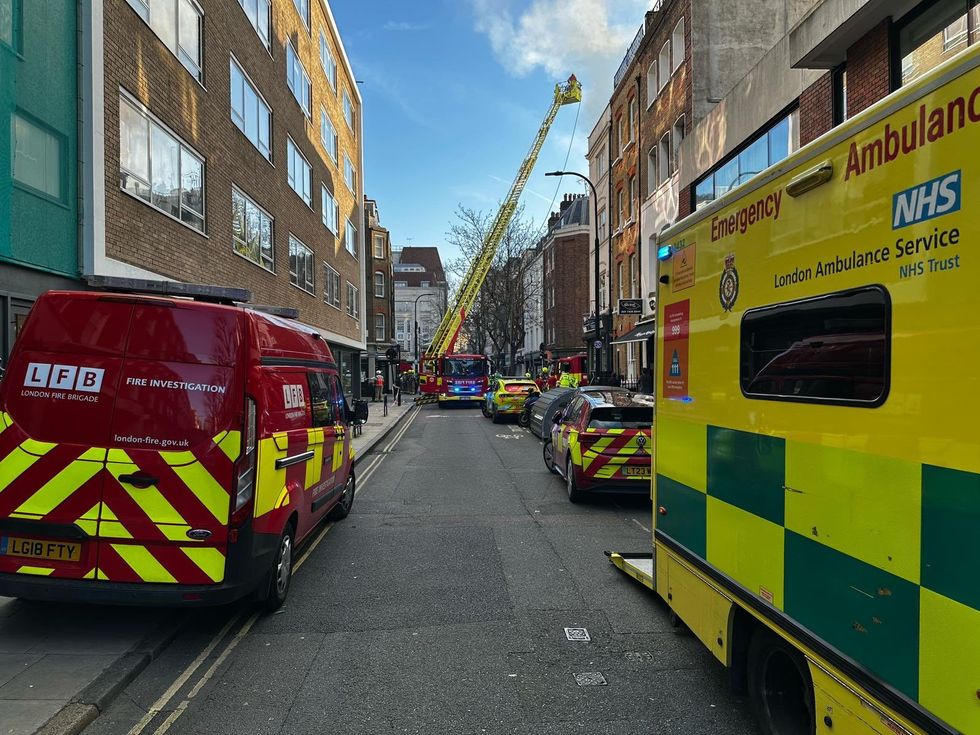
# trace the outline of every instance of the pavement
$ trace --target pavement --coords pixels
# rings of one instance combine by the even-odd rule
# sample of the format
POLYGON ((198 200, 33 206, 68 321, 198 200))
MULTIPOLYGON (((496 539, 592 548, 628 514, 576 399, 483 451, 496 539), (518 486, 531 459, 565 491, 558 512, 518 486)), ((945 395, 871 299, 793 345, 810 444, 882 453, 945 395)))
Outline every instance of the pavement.
POLYGON ((650 500, 606 497, 575 506, 568 502, 562 481, 544 470, 538 439, 514 424, 493 425, 474 409, 428 406, 412 413, 383 450, 361 465, 357 495, 349 518, 327 526, 297 557, 288 601, 276 614, 262 615, 246 610, 217 611, 184 630, 110 705, 83 735, 196 735, 201 732, 246 735, 357 735, 513 733, 527 735, 670 733, 697 735, 751 735, 757 732, 745 704, 730 693, 726 669, 683 627, 675 628, 661 599, 612 567, 603 552, 650 549, 650 500))
MULTIPOLYGON (((198 612, 29 602, 0 596, 0 735, 69 735, 77 732, 106 708, 115 696, 160 654, 186 625, 199 625, 202 614, 198 612)), ((390 405, 386 417, 382 402, 370 404, 368 421, 353 441, 357 463, 370 456, 372 450, 413 408, 411 397, 405 396, 402 406, 390 405)))

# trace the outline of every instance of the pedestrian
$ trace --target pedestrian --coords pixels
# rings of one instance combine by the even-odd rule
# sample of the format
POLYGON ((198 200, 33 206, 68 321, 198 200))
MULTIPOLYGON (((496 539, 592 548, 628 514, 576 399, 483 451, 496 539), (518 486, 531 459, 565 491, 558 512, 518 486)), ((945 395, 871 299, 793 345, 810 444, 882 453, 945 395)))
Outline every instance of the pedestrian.
POLYGON ((652 372, 649 367, 644 367, 641 372, 637 388, 637 393, 650 394, 653 392, 653 385, 652 372))
POLYGON ((377 371, 374 380, 374 402, 380 401, 384 390, 384 380, 381 370, 377 371))

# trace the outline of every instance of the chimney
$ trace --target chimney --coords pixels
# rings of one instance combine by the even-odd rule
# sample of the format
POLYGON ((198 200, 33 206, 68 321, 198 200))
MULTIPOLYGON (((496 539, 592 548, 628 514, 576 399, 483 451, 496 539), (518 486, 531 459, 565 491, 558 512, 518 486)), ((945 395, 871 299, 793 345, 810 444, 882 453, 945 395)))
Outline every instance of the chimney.
POLYGON ((548 226, 549 230, 554 228, 555 224, 557 223, 560 218, 560 214, 557 212, 552 212, 550 216, 549 215, 548 226))
POLYGON ((574 200, 572 195, 566 194, 563 198, 560 208, 559 216, 565 213, 568 208, 573 202, 574 200))

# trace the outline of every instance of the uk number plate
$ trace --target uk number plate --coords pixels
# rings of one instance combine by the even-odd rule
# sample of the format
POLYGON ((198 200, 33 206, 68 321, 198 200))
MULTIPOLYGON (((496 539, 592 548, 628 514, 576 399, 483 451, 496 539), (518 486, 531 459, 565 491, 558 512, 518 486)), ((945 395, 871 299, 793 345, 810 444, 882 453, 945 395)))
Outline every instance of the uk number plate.
POLYGON ((69 542, 31 539, 4 536, 0 538, 0 555, 59 561, 69 561, 76 562, 80 560, 81 552, 81 544, 69 542))
POLYGON ((622 470, 623 476, 644 476, 648 477, 650 474, 650 468, 645 466, 623 466, 622 470))

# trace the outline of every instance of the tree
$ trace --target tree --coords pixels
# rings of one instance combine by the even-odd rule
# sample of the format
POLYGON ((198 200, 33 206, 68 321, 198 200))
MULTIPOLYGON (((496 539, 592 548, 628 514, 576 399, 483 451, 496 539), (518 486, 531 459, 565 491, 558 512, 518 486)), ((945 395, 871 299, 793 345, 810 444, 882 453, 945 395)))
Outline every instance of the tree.
MULTIPOLYGON (((538 229, 531 220, 525 218, 523 207, 519 207, 515 212, 497 251, 477 299, 464 322, 463 330, 471 351, 486 354, 488 348, 492 348, 492 354, 509 356, 511 366, 515 363, 517 350, 522 347, 528 329, 542 317, 532 306, 537 305, 541 284, 540 279, 530 277, 535 259, 527 255, 536 248, 539 237, 538 229)), ((481 249, 497 212, 482 212, 459 205, 447 236, 448 242, 460 249, 461 257, 450 262, 447 269, 459 284, 481 249)))

